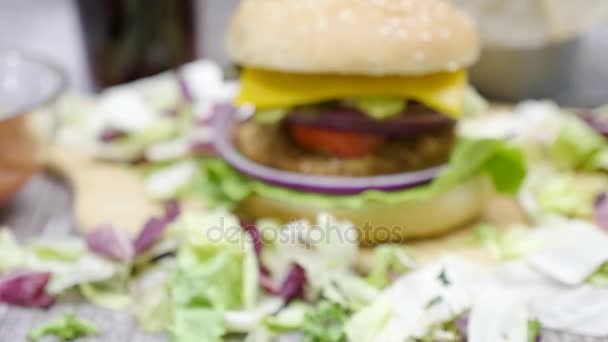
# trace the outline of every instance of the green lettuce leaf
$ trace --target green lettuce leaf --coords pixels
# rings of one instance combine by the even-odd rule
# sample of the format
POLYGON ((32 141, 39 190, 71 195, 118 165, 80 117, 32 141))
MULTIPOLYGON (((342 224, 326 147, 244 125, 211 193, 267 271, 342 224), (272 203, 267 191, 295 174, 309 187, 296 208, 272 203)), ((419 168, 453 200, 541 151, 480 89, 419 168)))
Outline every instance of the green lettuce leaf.
MULTIPOLYGON (((363 306, 374 300, 379 291, 352 271, 357 260, 358 246, 357 231, 350 222, 338 220, 332 216, 325 213, 319 213, 315 223, 304 220, 291 222, 279 231, 273 242, 264 249, 261 256, 264 264, 269 270, 275 284, 280 283, 287 275, 293 264, 298 264, 305 270, 307 275, 315 275, 307 278, 307 290, 308 298, 317 298, 324 297, 345 307, 356 308, 363 306)), ((271 223, 270 226, 257 226, 265 231, 269 231, 266 227, 274 227, 271 223)))
POLYGON ((169 330, 174 342, 220 342, 224 340, 222 337, 226 332, 223 322, 223 313, 219 310, 202 307, 178 307, 173 312, 173 322, 169 330))
POLYGON ((397 275, 401 275, 411 270, 414 266, 414 262, 412 258, 404 248, 396 246, 384 245, 375 248, 373 254, 373 263, 372 268, 367 277, 367 281, 375 287, 380 289, 384 288, 390 284, 392 276, 397 275))
POLYGON ((170 292, 173 308, 173 315, 169 330, 172 332, 175 341, 220 341, 226 330, 223 314, 228 310, 250 309, 254 307, 257 301, 258 283, 258 266, 251 241, 241 228, 237 218, 223 210, 206 213, 186 213, 181 215, 179 220, 169 228, 171 233, 181 236, 181 244, 177 253, 177 269, 170 285, 170 292))
POLYGON ((377 120, 388 119, 401 113, 407 108, 407 100, 403 98, 385 97, 360 97, 352 100, 353 103, 356 108, 365 113, 370 117, 377 120))
POLYGON ((539 340, 538 337, 542 332, 542 328, 541 324, 538 320, 535 320, 528 322, 528 342, 535 342, 539 340))
POLYGON ((583 121, 579 118, 572 114, 564 116, 562 126, 556 139, 550 148, 550 155, 559 167, 570 170, 584 167, 593 157, 597 153, 606 146, 606 142, 604 138, 583 121))
POLYGON ((117 311, 126 309, 131 303, 131 296, 127 293, 125 289, 115 288, 109 285, 107 281, 102 283, 88 283, 80 284, 79 287, 80 293, 90 302, 101 307, 117 311))
POLYGON ((597 196, 608 189, 608 183, 605 176, 597 174, 571 173, 565 172, 556 175, 545 182, 542 187, 538 187, 537 200, 543 211, 561 214, 570 217, 574 217, 590 219, 593 215, 593 208, 594 202, 597 196))
POLYGON ((74 262, 85 255, 87 252, 87 248, 86 244, 82 239, 76 238, 65 238, 61 240, 37 240, 32 242, 30 246, 31 252, 39 258, 43 260, 55 260, 67 262, 74 262))
POLYGON ((285 308, 275 315, 268 316, 263 319, 263 324, 271 330, 275 332, 287 332, 297 330, 301 330, 308 313, 314 309, 310 305, 303 302, 296 301, 291 303, 285 308))
POLYGON ((605 263, 597 269, 587 280, 587 282, 597 286, 604 287, 608 287, 608 263, 605 263))
POLYGON ((149 268, 134 278, 130 285, 130 289, 133 296, 133 300, 132 311, 138 322, 139 327, 146 332, 159 332, 164 331, 169 327, 171 320, 172 302, 170 296, 169 287, 173 274, 173 263, 168 264, 160 263, 154 266, 149 268))
POLYGON ((0 273, 14 270, 18 268, 23 264, 25 256, 24 252, 18 243, 12 231, 7 228, 0 227, 0 273))
POLYGON ((518 258, 524 256, 536 248, 536 242, 532 239, 530 239, 527 231, 521 227, 512 227, 508 229, 501 229, 494 225, 486 223, 481 223, 474 229, 474 242, 484 248, 489 254, 498 259, 506 260, 518 258))
POLYGON ((55 247, 55 252, 51 253, 47 250, 42 256, 33 251, 27 254, 23 267, 33 270, 51 272, 53 275, 46 289, 51 294, 58 294, 68 289, 81 284, 104 281, 112 278, 119 269, 119 265, 102 257, 87 251, 86 253, 74 260, 66 260, 66 256, 73 252, 71 243, 67 243, 69 252, 62 252, 61 242, 57 242, 55 247))
POLYGON ((98 335, 98 329, 90 323, 82 320, 72 313, 68 313, 61 317, 52 320, 45 323, 31 331, 28 336, 31 341, 37 341, 46 336, 54 336, 63 341, 69 341, 84 337, 98 335))
POLYGON ((302 326, 302 330, 304 334, 304 341, 309 342, 341 342, 346 341, 346 334, 344 328, 344 326, 347 320, 347 313, 342 307, 335 303, 328 301, 321 301, 313 311, 308 312, 305 316, 302 326))
POLYGON ((475 88, 468 86, 465 92, 464 105, 463 117, 467 118, 476 117, 484 114, 488 111, 489 105, 486 99, 481 96, 475 88))
POLYGON ((398 203, 402 201, 431 198, 477 175, 484 174, 489 176, 493 183, 496 190, 502 193, 513 194, 517 191, 524 178, 526 171, 524 159, 520 150, 502 141, 490 139, 481 140, 462 140, 458 142, 454 149, 448 165, 434 181, 428 185, 416 187, 411 189, 389 192, 371 190, 355 195, 329 195, 297 191, 264 183, 245 176, 238 172, 221 160, 215 159, 204 160, 200 164, 203 171, 196 187, 196 193, 206 199, 209 205, 214 206, 233 207, 246 197, 254 193, 267 197, 286 202, 296 202, 300 204, 326 208, 344 207, 357 209, 366 206, 369 202, 392 203, 398 203))
POLYGON ((394 305, 398 303, 393 303, 389 296, 385 296, 377 300, 367 307, 355 313, 345 324, 345 332, 349 341, 371 342, 376 341, 376 337, 382 334, 382 336, 388 336, 384 332, 388 327, 389 323, 394 315, 394 305))

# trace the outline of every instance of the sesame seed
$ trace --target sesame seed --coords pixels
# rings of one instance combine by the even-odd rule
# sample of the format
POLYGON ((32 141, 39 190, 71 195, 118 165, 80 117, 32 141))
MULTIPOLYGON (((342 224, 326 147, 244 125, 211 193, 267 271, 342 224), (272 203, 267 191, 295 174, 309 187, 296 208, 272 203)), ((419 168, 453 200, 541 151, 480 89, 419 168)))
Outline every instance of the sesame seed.
POLYGON ((454 61, 450 61, 447 65, 447 69, 450 71, 455 71, 459 69, 459 67, 458 63, 454 61))

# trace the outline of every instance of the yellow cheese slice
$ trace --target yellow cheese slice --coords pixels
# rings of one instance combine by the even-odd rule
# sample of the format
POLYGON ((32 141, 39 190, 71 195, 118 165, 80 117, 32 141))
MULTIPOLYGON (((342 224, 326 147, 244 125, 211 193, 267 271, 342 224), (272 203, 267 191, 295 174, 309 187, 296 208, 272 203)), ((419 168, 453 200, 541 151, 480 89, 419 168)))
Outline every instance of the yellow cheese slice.
POLYGON ((459 117, 463 111, 465 90, 467 82, 467 75, 465 70, 432 74, 420 76, 389 76, 381 77, 336 75, 324 74, 302 74, 286 73, 253 68, 244 68, 241 77, 241 91, 235 103, 240 104, 251 103, 259 109, 284 108, 343 98, 370 96, 395 96, 418 101, 428 106, 452 117, 459 117))

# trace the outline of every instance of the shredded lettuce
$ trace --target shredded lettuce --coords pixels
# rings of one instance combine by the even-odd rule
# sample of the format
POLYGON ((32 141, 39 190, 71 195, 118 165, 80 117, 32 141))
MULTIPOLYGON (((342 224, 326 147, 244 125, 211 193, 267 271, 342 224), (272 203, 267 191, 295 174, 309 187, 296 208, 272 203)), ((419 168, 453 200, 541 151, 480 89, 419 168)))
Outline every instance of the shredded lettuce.
POLYGON ((540 336, 542 332, 542 328, 541 324, 538 320, 535 320, 528 322, 528 342, 536 342, 540 340, 540 336))
POLYGON ((403 274, 410 271, 415 266, 412 258, 404 248, 396 246, 384 245, 375 248, 373 254, 373 266, 367 277, 368 282, 375 287, 380 289, 384 288, 392 283, 392 278, 403 274))
POLYGON ((608 189, 608 183, 605 176, 597 174, 583 173, 563 172, 546 180, 538 190, 537 199, 541 209, 547 212, 556 213, 571 217, 591 219, 593 215, 593 207, 595 199, 598 195, 608 189))
POLYGON ((529 238, 529 234, 524 227, 511 227, 507 229, 500 229, 494 225, 486 223, 481 223, 474 229, 474 241, 485 249, 494 258, 505 260, 513 259, 521 257, 532 251, 536 246, 533 240, 529 238))
POLYGON ((313 309, 310 305, 300 301, 296 301, 291 303, 285 308, 275 315, 264 318, 263 323, 271 330, 275 332, 287 332, 297 330, 301 330, 307 316, 313 309))
POLYGON ((349 308, 357 308, 367 304, 376 298, 378 290, 372 286, 352 271, 357 258, 358 250, 358 244, 357 231, 351 223, 344 221, 340 221, 325 213, 321 213, 317 216, 317 221, 313 223, 303 220, 292 222, 279 231, 274 243, 263 250, 262 255, 262 262, 269 270, 275 281, 283 281, 294 263, 301 266, 306 271, 308 295, 312 298, 318 298, 323 297, 349 308))
POLYGON ((34 342, 40 340, 46 336, 54 336, 63 341, 69 341, 84 337, 99 335, 98 329, 94 325, 79 318, 75 314, 69 313, 45 323, 31 331, 28 335, 29 340, 34 342))
POLYGON ((191 307, 178 307, 173 312, 173 322, 169 330, 172 336, 174 342, 220 342, 224 340, 223 337, 226 333, 223 321, 223 313, 218 310, 201 306, 193 306, 191 307))
POLYGON ((146 172, 144 180, 147 192, 153 199, 165 200, 173 198, 179 193, 185 190, 195 177, 197 172, 197 163, 192 160, 184 160, 165 166, 159 166, 152 168, 148 168, 149 172, 146 172))
POLYGON ((224 322, 224 313, 228 310, 236 310, 254 307, 257 301, 258 281, 258 267, 252 243, 242 230, 236 217, 223 210, 207 213, 184 213, 170 229, 181 235, 182 241, 177 253, 177 269, 170 286, 170 293, 173 304, 173 318, 169 329, 173 335, 175 341, 220 341, 226 330, 224 322))
POLYGON ((329 301, 322 301, 317 304, 316 308, 305 315, 302 327, 305 342, 342 342, 346 341, 346 335, 344 327, 348 316, 344 308, 337 304, 329 301))
POLYGON ((369 306, 355 313, 345 324, 345 332, 349 341, 372 342, 377 341, 377 336, 390 337, 394 338, 389 340, 401 340, 401 334, 394 334, 391 336, 389 323, 393 319, 395 307, 399 303, 394 303, 387 295, 374 302, 369 306))
POLYGON ((126 309, 131 303, 132 299, 124 286, 116 286, 112 279, 104 282, 94 283, 84 283, 79 285, 80 294, 90 302, 98 306, 112 310, 116 310, 117 311, 126 309))
POLYGON ((15 237, 11 230, 6 227, 0 227, 0 273, 11 271, 16 269, 21 266, 24 260, 25 256, 24 252, 20 246, 19 246, 15 237))
POLYGON ((512 194, 516 192, 522 182, 526 172, 524 159, 520 150, 503 141, 488 139, 482 140, 462 140, 457 143, 447 166, 443 171, 431 184, 410 189, 390 192, 371 190, 355 195, 330 195, 307 192, 302 192, 267 184, 242 175, 223 161, 216 159, 205 160, 200 164, 203 171, 195 185, 197 196, 206 198, 208 205, 215 206, 233 207, 252 193, 282 201, 325 208, 341 207, 358 209, 364 207, 371 202, 390 203, 398 203, 404 201, 418 199, 427 199, 446 191, 477 175, 484 174, 490 177, 497 191, 504 193, 512 194))
POLYGON ((87 247, 85 243, 82 239, 74 238, 65 238, 61 240, 36 240, 32 242, 30 246, 31 252, 39 258, 45 260, 55 260, 67 262, 72 262, 76 261, 87 253, 87 247))
POLYGON ((159 332, 164 331, 170 326, 172 303, 169 291, 169 287, 173 274, 173 269, 165 266, 161 263, 154 268, 150 268, 133 280, 131 288, 133 295, 133 302, 132 311, 138 322, 140 328, 146 332, 159 332))
POLYGON ((360 97, 352 100, 352 101, 356 108, 365 113, 370 117, 377 120, 389 119, 403 112, 407 106, 407 100, 403 98, 385 97, 360 97))
POLYGON ((465 92, 464 105, 463 117, 467 118, 476 117, 486 113, 489 107, 487 100, 480 95, 476 89, 471 86, 468 86, 465 92))
POLYGON ((608 263, 605 263, 597 269, 588 279, 587 282, 594 285, 604 287, 608 287, 608 263))
POLYGON ((592 159, 594 155, 606 147, 606 142, 604 138, 596 132, 587 124, 573 114, 563 116, 563 121, 560 132, 550 148, 550 154, 555 163, 560 167, 569 170, 583 168, 592 159))
MULTIPOLYGON (((112 278, 119 268, 118 265, 102 257, 96 255, 90 252, 85 253, 77 259, 73 260, 66 260, 63 256, 57 260, 56 255, 62 254, 59 251, 61 248, 59 241, 56 247, 57 251, 52 254, 47 253, 41 256, 35 253, 28 253, 27 257, 22 266, 29 269, 39 271, 51 272, 53 275, 47 287, 47 291, 51 294, 58 294, 72 287, 82 284, 107 280, 112 278)), ((72 246, 67 247, 72 249, 72 246)))

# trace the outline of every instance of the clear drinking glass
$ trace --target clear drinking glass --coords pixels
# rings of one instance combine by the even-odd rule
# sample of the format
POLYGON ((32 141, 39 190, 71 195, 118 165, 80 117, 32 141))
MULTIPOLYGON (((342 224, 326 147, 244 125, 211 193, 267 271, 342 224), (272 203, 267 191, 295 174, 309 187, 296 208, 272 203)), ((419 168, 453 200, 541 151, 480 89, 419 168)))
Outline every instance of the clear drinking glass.
POLYGON ((41 168, 44 158, 44 149, 52 135, 56 125, 55 118, 48 112, 35 111, 33 110, 56 99, 65 87, 65 80, 64 73, 55 66, 33 56, 14 50, 0 50, 0 207, 7 203, 28 179, 41 168))

